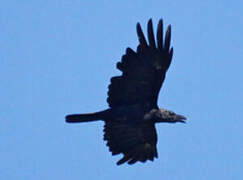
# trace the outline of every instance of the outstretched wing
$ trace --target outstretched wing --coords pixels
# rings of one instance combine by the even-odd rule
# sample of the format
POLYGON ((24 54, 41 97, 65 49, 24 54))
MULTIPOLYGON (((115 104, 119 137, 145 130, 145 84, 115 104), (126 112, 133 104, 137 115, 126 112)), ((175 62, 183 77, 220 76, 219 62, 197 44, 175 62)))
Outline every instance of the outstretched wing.
POLYGON ((107 142, 107 145, 113 156, 114 155, 122 153, 124 155, 123 158, 118 161, 117 164, 118 165, 128 162, 128 164, 133 164, 139 161, 144 162, 147 160, 153 161, 153 159, 158 157, 157 152, 156 146, 157 140, 157 136, 154 124, 155 123, 139 125, 137 124, 132 125, 127 123, 122 119, 112 119, 105 122, 104 131, 104 138, 107 142))
POLYGON ((107 101, 110 107, 115 107, 123 105, 128 105, 140 103, 143 104, 148 103, 157 108, 157 101, 159 92, 163 82, 165 78, 166 72, 170 65, 173 53, 173 48, 170 48, 171 32, 171 26, 168 26, 165 37, 165 40, 163 40, 163 21, 161 20, 159 21, 157 31, 157 44, 155 41, 153 30, 152 22, 151 18, 148 23, 148 45, 147 43, 139 23, 137 25, 137 32, 139 40, 139 44, 137 48, 137 52, 135 52, 131 49, 127 47, 126 54, 122 58, 121 62, 117 62, 117 68, 122 72, 122 76, 111 77, 111 83, 109 86, 108 96, 107 101))

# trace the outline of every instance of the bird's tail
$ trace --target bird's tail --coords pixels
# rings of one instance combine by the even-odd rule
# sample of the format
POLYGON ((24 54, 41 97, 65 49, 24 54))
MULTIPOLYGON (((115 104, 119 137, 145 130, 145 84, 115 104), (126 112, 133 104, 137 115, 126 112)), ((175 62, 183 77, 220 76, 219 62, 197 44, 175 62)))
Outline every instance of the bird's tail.
POLYGON ((73 123, 88 122, 100 120, 103 120, 105 116, 105 112, 107 111, 102 111, 100 112, 93 113, 81 114, 75 114, 67 115, 66 118, 65 117, 67 123, 73 123))

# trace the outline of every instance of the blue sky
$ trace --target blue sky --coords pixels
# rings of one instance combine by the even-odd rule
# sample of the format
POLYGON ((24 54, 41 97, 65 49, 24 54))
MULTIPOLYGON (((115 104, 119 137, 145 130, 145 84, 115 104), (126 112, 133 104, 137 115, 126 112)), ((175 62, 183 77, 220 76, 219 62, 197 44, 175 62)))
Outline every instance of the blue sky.
POLYGON ((243 162, 243 122, 242 118, 243 102, 243 24, 242 1, 211 0, 197 1, 187 0, 183 1, 179 0, 124 1, 99 0, 101 1, 75 0, 69 1, 59 0, 43 1, 13 0, 1 2, 0 11, 0 83, 1 98, 0 109, 0 153, 1 157, 0 170, 0 179, 15 180, 92 179, 149 179, 186 180, 191 179, 202 180, 229 179, 240 180, 243 176, 242 166, 243 162), (69 113, 92 112, 108 108, 106 101, 108 84, 111 77, 120 73, 115 67, 128 46, 135 49, 138 43, 136 33, 136 23, 140 22, 144 29, 149 18, 153 18, 154 26, 162 17, 166 26, 172 24, 172 44, 174 48, 174 55, 172 64, 167 74, 167 78, 161 91, 158 104, 162 107, 170 109, 187 117, 189 121, 187 124, 157 124, 159 159, 143 164, 116 166, 116 162, 122 156, 112 156, 103 140, 103 122, 98 122, 72 125, 64 123, 64 116, 69 113))

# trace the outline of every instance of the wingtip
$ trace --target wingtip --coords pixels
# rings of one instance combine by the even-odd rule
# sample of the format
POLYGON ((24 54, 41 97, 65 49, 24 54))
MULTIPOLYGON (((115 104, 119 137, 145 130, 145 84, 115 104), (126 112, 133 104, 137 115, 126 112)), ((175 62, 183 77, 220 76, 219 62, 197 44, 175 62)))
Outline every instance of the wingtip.
POLYGON ((161 18, 158 23, 158 26, 163 26, 163 19, 161 18))
POLYGON ((169 38, 171 37, 171 28, 172 30, 171 24, 169 24, 166 31, 166 37, 169 38))
POLYGON ((148 22, 148 24, 152 24, 152 18, 150 18, 148 22))
POLYGON ((164 50, 169 51, 171 40, 171 25, 169 25, 166 31, 165 39, 164 46, 164 50))
POLYGON ((136 24, 136 28, 138 36, 141 36, 141 33, 142 31, 140 23, 139 22, 136 24))
POLYGON ((130 158, 131 157, 125 156, 116 163, 118 166, 124 163, 130 159, 130 158))
POLYGON ((149 30, 150 29, 151 29, 153 25, 152 24, 152 19, 150 18, 147 25, 149 30))
POLYGON ((171 62, 173 55, 173 48, 172 46, 169 52, 169 58, 171 62))
POLYGON ((157 26, 157 41, 158 49, 162 50, 163 46, 163 21, 164 20, 160 19, 157 26))
POLYGON ((171 55, 172 57, 174 49, 173 46, 170 48, 170 52, 169 52, 171 55))
POLYGON ((171 32, 171 24, 169 24, 167 29, 167 33, 168 31, 171 32))
POLYGON ((137 22, 136 26, 137 30, 142 28, 141 27, 141 26, 139 22, 137 22))

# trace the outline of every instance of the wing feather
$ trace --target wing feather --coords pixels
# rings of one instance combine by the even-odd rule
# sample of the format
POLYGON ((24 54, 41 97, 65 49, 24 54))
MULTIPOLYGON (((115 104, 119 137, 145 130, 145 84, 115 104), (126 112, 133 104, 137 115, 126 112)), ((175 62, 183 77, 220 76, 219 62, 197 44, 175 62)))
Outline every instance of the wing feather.
POLYGON ((141 24, 137 23, 137 33, 140 44, 143 48, 146 48, 148 46, 144 35, 140 25, 141 24))
POLYGON ((121 62, 117 62, 117 67, 122 73, 122 75, 111 78, 111 82, 109 86, 108 96, 107 101, 110 107, 116 107, 124 105, 141 104, 151 104, 151 106, 157 107, 157 101, 159 92, 165 78, 166 72, 170 65, 174 49, 170 48, 171 34, 171 26, 168 27, 165 37, 165 41, 163 43, 163 21, 161 20, 159 21, 157 31, 157 48, 155 42, 152 22, 151 18, 148 22, 148 39, 149 45, 148 45, 139 23, 137 25, 137 33, 139 41, 139 44, 136 52, 129 48, 126 49, 126 53, 122 57, 121 62))
POLYGON ((157 136, 154 124, 152 123, 146 124, 140 125, 142 124, 134 124, 132 125, 126 121, 117 121, 117 119, 112 119, 105 121, 104 132, 104 139, 107 141, 107 145, 112 153, 112 155, 116 155, 121 153, 125 156, 116 163, 119 165, 128 162, 128 164, 135 164, 137 161, 144 162, 148 160, 154 161, 152 160, 157 156, 157 151, 156 146, 157 140, 157 136))
POLYGON ((169 50, 171 38, 171 25, 169 25, 167 31, 166 32, 165 39, 164 50, 167 51, 169 50))
POLYGON ((149 44, 152 48, 156 48, 154 36, 153 29, 152 20, 150 19, 148 23, 148 36, 149 44))
POLYGON ((161 50, 162 50, 163 44, 163 21, 161 20, 159 20, 157 31, 157 41, 158 49, 161 50))

